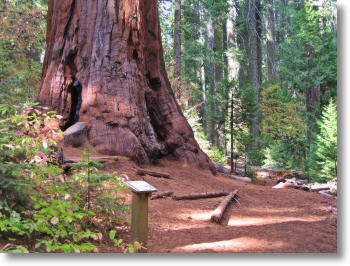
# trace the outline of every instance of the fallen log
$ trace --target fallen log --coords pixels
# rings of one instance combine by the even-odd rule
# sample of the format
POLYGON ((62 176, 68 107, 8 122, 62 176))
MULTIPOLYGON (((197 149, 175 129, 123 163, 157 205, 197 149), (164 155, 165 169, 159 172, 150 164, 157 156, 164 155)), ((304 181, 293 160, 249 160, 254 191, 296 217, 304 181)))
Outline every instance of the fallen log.
POLYGON ((311 188, 310 191, 314 192, 318 192, 324 190, 330 190, 330 187, 320 187, 316 188, 311 188))
POLYGON ((234 175, 230 175, 230 178, 240 181, 247 182, 251 183, 252 181, 252 179, 248 177, 243 177, 234 175))
POLYGON ((156 177, 166 178, 170 178, 170 174, 166 173, 151 171, 143 169, 137 169, 137 175, 142 175, 140 176, 149 175, 156 177))
POLYGON ((192 200, 204 198, 212 198, 217 197, 226 196, 230 193, 226 192, 210 192, 206 193, 190 194, 187 195, 177 196, 175 196, 171 197, 175 200, 192 200))
POLYGON ((220 204, 213 212, 211 216, 211 222, 221 223, 220 222, 226 209, 229 204, 237 194, 238 190, 235 190, 225 197, 220 204))
POLYGON ((283 183, 281 182, 272 187, 273 188, 277 189, 284 188, 299 188, 299 185, 295 182, 291 183, 293 182, 289 182, 283 183))
POLYGON ((235 175, 228 174, 222 173, 223 176, 233 179, 244 182, 248 182, 250 183, 252 182, 251 178, 247 177, 243 177, 235 175))
POLYGON ((167 192, 159 193, 158 193, 152 196, 151 199, 151 200, 167 197, 169 197, 173 195, 173 191, 165 191, 167 192))
POLYGON ((326 192, 327 191, 321 190, 323 191, 319 191, 318 193, 331 198, 337 199, 337 197, 333 195, 326 192))

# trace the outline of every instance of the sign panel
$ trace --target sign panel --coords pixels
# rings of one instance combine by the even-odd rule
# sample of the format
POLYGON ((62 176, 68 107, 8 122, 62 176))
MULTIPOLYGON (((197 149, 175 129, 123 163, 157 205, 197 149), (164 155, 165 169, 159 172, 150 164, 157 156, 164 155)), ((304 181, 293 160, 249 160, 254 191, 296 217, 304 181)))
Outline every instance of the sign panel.
POLYGON ((158 190, 157 189, 151 185, 144 181, 128 181, 123 184, 130 188, 133 192, 138 193, 150 192, 154 192, 158 190))

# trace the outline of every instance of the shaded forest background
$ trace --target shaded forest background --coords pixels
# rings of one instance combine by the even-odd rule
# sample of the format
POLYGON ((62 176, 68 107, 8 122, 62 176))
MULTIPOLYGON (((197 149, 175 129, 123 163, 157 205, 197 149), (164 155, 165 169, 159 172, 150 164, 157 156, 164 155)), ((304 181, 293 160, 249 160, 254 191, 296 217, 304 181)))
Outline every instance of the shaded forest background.
POLYGON ((337 115, 336 111, 337 91, 337 48, 336 1, 323 1, 285 0, 281 1, 265 0, 242 1, 238 0, 167 1, 163 0, 160 4, 163 40, 167 70, 178 100, 196 133, 197 139, 213 159, 224 163, 227 155, 238 159, 244 164, 259 166, 270 166, 282 169, 299 169, 308 174, 312 180, 323 181, 336 177, 337 159, 337 115))
MULTIPOLYGON (((200 145, 215 162, 227 163, 228 157, 239 160, 241 166, 256 166, 275 167, 286 170, 295 169, 305 172, 313 181, 325 181, 336 177, 337 161, 337 49, 336 0, 279 0, 160 0, 159 5, 164 54, 168 75, 177 99, 192 127, 200 145)), ((2 118, 22 103, 35 101, 41 81, 42 62, 45 50, 45 38, 47 1, 41 0, 1 1, 0 14, 0 100, 2 118)))

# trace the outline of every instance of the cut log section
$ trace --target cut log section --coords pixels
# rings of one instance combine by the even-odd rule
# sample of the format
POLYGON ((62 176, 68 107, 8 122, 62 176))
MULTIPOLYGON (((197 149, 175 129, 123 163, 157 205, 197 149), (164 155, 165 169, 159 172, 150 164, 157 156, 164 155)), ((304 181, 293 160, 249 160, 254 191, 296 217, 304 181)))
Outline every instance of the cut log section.
POLYGON ((153 177, 167 178, 169 179, 170 178, 170 174, 166 173, 151 171, 143 169, 138 169, 137 171, 137 175, 142 175, 140 176, 148 175, 155 176, 153 177))
POLYGON ((213 198, 217 197, 226 196, 230 193, 227 192, 210 192, 206 193, 190 194, 187 195, 177 196, 175 196, 171 197, 175 200, 192 200, 204 198, 213 198))
POLYGON ((173 191, 166 191, 166 192, 155 194, 155 195, 151 197, 151 200, 162 198, 167 197, 169 197, 173 195, 173 191))
POLYGON ((226 209, 229 204, 234 198, 237 194, 238 190, 235 190, 227 195, 220 204, 213 212, 211 216, 211 222, 221 223, 220 222, 226 209))

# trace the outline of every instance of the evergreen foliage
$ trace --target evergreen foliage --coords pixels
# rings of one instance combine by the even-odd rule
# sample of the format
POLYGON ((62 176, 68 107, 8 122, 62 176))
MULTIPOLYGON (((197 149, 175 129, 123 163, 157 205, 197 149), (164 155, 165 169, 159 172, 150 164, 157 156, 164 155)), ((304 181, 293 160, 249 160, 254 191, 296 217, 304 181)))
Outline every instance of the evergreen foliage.
POLYGON ((310 155, 310 167, 309 171, 311 179, 318 182, 325 182, 334 178, 337 177, 337 111, 336 107, 335 102, 331 99, 328 105, 324 107, 322 113, 321 118, 317 122, 319 129, 319 134, 316 135, 314 144, 313 145, 313 150, 310 155))
MULTIPOLYGON (((216 147, 224 153, 229 154, 231 140, 235 151, 239 151, 241 159, 251 165, 267 165, 285 169, 297 169, 307 172, 309 167, 309 159, 314 149, 310 146, 319 131, 316 121, 323 107, 328 104, 329 99, 337 96, 337 51, 336 0, 306 1, 264 1, 226 0, 212 1, 184 0, 182 4, 181 85, 176 80, 172 80, 178 100, 184 112, 198 106, 198 119, 203 129, 203 135, 212 147, 216 147), (258 91, 251 79, 251 41, 253 37, 258 45, 256 63, 258 91), (249 22, 251 12, 256 12, 255 37, 250 35, 249 22), (268 75, 273 65, 275 73, 273 81, 268 75), (230 114, 231 96, 234 104, 232 118, 230 114), (258 132, 253 133, 254 122, 259 124, 258 132), (273 12, 273 20, 269 20, 269 12, 273 12), (233 119, 232 137, 230 123, 233 119)), ((173 23, 173 7, 168 4, 172 2, 163 0, 160 4, 160 11, 165 5, 169 6, 167 24, 162 29, 167 35, 167 40, 162 42, 166 50, 173 50, 172 36, 169 28, 173 23)), ((166 61, 169 76, 173 75, 174 54, 170 54, 166 61)))

